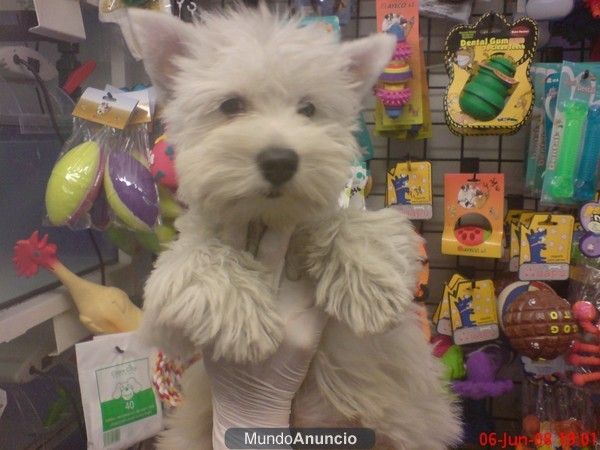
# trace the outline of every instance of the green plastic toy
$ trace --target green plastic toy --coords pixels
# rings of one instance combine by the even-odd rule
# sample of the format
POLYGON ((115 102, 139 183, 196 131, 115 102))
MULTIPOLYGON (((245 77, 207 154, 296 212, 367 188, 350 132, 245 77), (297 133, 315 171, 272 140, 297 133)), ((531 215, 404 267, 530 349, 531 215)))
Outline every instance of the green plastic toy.
POLYGON ((586 119, 588 108, 586 103, 579 101, 569 101, 564 103, 564 130, 553 175, 550 181, 550 187, 549 192, 552 197, 560 199, 569 198, 573 196, 578 157, 583 135, 582 130, 586 119))
POLYGON ((482 121, 490 121, 499 115, 504 108, 506 101, 510 95, 510 91, 515 82, 514 77, 516 70, 514 62, 503 55, 493 55, 485 62, 481 64, 476 74, 471 77, 464 87, 460 95, 459 102, 462 111, 475 119, 482 121))
POLYGON ((445 378, 450 381, 463 379, 466 375, 464 364, 464 356, 462 348, 457 345, 451 345, 441 358, 441 360, 445 367, 445 378))

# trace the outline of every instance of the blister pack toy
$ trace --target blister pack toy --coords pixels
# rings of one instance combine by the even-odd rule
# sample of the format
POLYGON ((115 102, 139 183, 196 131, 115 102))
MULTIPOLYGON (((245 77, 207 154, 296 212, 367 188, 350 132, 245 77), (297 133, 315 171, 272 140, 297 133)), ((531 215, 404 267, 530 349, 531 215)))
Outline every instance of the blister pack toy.
POLYGON ((452 132, 459 135, 504 134, 515 133, 529 117, 533 101, 533 88, 529 73, 529 67, 537 45, 537 26, 533 20, 524 17, 511 24, 503 16, 490 12, 481 17, 475 25, 460 25, 452 29, 447 38, 445 49, 445 65, 451 79, 445 95, 445 108, 446 121, 452 132))
POLYGON ((561 68, 561 64, 557 63, 537 63, 532 66, 531 71, 534 83, 535 98, 531 116, 530 125, 531 123, 528 148, 525 186, 526 190, 532 194, 537 195, 541 192, 542 184, 542 176, 545 169, 547 154, 546 119, 547 114, 546 107, 545 87, 548 77, 554 74, 560 73, 561 68))
POLYGON ((600 156, 600 90, 597 86, 600 75, 600 63, 579 63, 563 62, 554 118, 548 153, 541 197, 541 204, 550 206, 559 205, 570 206, 593 200, 596 191, 597 177, 596 173, 600 156))
POLYGON ((423 89, 422 84, 423 78, 422 55, 420 49, 418 2, 396 2, 392 0, 376 0, 377 30, 394 35, 397 40, 396 48, 390 62, 383 72, 375 89, 376 103, 376 128, 385 130, 396 129, 403 127, 423 124, 422 93, 423 89))
POLYGON ((442 253, 452 255, 462 255, 478 257, 501 258, 502 254, 502 247, 504 208, 504 174, 482 174, 446 174, 444 182, 444 229, 442 237, 442 253))

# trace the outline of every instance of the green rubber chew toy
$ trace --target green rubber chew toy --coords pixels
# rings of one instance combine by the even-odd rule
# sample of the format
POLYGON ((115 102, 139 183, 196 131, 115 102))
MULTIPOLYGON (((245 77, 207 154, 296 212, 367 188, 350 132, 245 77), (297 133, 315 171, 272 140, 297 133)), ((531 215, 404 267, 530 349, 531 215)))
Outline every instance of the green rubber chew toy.
POLYGON ((481 64, 477 73, 471 77, 464 87, 459 98, 459 103, 461 110, 476 120, 485 121, 489 121, 497 117, 505 107, 506 101, 510 95, 510 90, 515 83, 514 77, 516 70, 514 62, 510 59, 502 55, 493 55, 485 62, 481 64))
POLYGON ((549 194, 554 198, 563 199, 572 197, 574 193, 575 176, 577 167, 577 162, 583 134, 582 130, 586 119, 588 108, 587 104, 579 101, 569 101, 564 103, 564 128, 563 135, 555 166, 553 177, 550 181, 549 194))
POLYGON ((97 143, 93 141, 88 141, 80 144, 65 153, 56 163, 51 173, 46 189, 45 200, 48 217, 51 224, 56 226, 75 225, 91 208, 100 188, 104 166, 102 154, 97 143))

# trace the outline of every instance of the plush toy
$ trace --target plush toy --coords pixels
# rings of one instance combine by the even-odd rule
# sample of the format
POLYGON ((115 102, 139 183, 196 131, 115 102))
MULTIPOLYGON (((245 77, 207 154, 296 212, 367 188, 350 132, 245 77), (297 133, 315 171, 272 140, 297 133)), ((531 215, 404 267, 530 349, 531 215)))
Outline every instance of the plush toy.
POLYGON ((220 392, 207 376, 215 364, 240 364, 264 361, 277 351, 285 331, 279 306, 291 296, 305 296, 329 316, 313 361, 291 408, 292 425, 321 427, 359 424, 376 430, 376 448, 442 449, 459 443, 461 428, 456 405, 443 380, 443 369, 425 339, 413 299, 420 269, 419 246, 422 241, 407 219, 394 210, 370 211, 338 208, 338 200, 359 151, 353 133, 364 96, 369 93, 396 48, 396 37, 383 34, 343 43, 314 26, 300 27, 297 19, 271 13, 264 4, 253 10, 240 5, 219 15, 203 14, 203 21, 192 26, 167 15, 132 9, 128 14, 141 47, 145 66, 164 105, 163 116, 174 148, 178 198, 189 207, 176 222, 179 237, 159 257, 146 285, 141 334, 168 354, 186 358, 201 351, 205 357, 183 374, 183 403, 176 409, 159 441, 159 449, 210 448, 213 413, 221 418, 220 409, 211 410, 211 394, 220 392), (285 237, 271 253, 260 253, 270 232, 285 237))

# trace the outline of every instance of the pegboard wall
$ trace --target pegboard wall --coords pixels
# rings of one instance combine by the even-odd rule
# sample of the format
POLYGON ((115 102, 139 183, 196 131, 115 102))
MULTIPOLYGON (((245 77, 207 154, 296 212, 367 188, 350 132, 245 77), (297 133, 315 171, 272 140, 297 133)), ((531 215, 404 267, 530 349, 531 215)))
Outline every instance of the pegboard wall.
MULTIPOLYGON (((433 219, 415 223, 427 241, 430 263, 432 271, 429 302, 431 306, 438 303, 443 287, 443 282, 449 279, 456 270, 460 269, 475 277, 493 277, 500 269, 498 261, 490 259, 441 255, 441 234, 443 227, 443 178, 444 173, 470 172, 474 162, 479 168, 478 172, 504 172, 506 181, 505 192, 507 199, 519 205, 522 201, 525 208, 533 208, 537 206, 535 199, 525 197, 523 191, 525 167, 524 161, 528 138, 528 125, 524 126, 517 134, 509 136, 457 137, 450 132, 444 121, 443 98, 449 79, 443 66, 443 51, 446 35, 456 23, 448 20, 420 17, 421 42, 426 61, 433 126, 431 140, 403 141, 379 137, 371 133, 376 153, 369 166, 374 182, 374 189, 367 201, 369 209, 378 209, 384 206, 386 171, 402 160, 427 160, 432 162, 433 194, 433 219)), ((366 36, 376 31, 375 0, 359 0, 353 20, 342 30, 345 39, 366 36)), ((564 60, 583 61, 589 50, 585 45, 565 46, 563 42, 552 42, 538 53, 538 60, 549 60, 548 55, 561 54, 564 60)), ((495 11, 511 17, 515 2, 511 0, 475 0, 471 18, 476 18, 489 11, 495 11)), ((371 130, 374 126, 374 98, 370 98, 365 105, 365 117, 371 130)))
MULTIPOLYGON (((472 172, 474 163, 479 172, 505 173, 505 195, 511 207, 537 208, 537 201, 524 195, 525 160, 529 128, 527 124, 516 134, 509 136, 459 137, 450 132, 444 121, 443 98, 449 80, 443 65, 443 52, 446 35, 456 23, 448 20, 420 17, 421 46, 425 54, 433 126, 431 140, 403 141, 379 137, 371 133, 374 146, 374 157, 369 164, 374 183, 373 191, 367 201, 368 209, 378 209, 384 207, 386 172, 401 160, 429 160, 432 164, 433 192, 433 216, 432 220, 415 222, 417 228, 427 240, 431 272, 430 283, 430 293, 427 304, 431 314, 441 298, 444 284, 457 271, 477 279, 494 278, 505 268, 498 260, 479 258, 449 256, 441 254, 441 237, 443 226, 443 181, 445 173, 472 172)), ((518 435, 521 431, 521 369, 516 363, 502 370, 499 376, 513 379, 516 385, 512 393, 493 400, 489 399, 480 412, 493 418, 495 431, 499 433, 505 431, 510 435, 518 435)), ((359 0, 352 20, 343 30, 344 39, 350 39, 368 35, 376 31, 375 0, 359 0)), ((554 38, 537 55, 538 61, 585 60, 590 50, 583 41, 575 46, 554 38)), ((475 0, 472 13, 472 20, 489 11, 495 11, 511 17, 517 0, 475 0)), ((374 98, 370 98, 365 105, 365 119, 372 132, 374 125, 374 98)), ((470 412, 476 416, 478 412, 470 412)))

